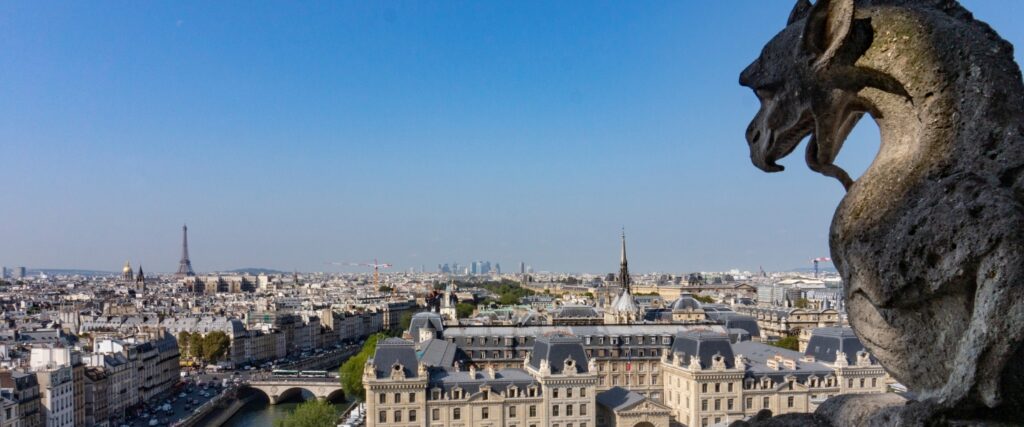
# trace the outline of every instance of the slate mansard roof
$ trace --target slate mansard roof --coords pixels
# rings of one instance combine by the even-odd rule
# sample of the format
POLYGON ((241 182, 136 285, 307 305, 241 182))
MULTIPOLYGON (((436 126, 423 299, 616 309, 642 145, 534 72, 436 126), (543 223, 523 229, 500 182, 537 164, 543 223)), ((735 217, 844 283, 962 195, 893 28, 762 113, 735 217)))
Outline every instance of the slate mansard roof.
POLYGON ((566 360, 572 358, 578 373, 587 373, 589 361, 580 338, 566 335, 539 336, 534 343, 533 349, 530 354, 529 365, 534 369, 539 370, 542 358, 547 360, 552 374, 563 374, 566 360))
POLYGON ((724 358, 725 366, 731 370, 735 365, 733 349, 728 335, 720 332, 694 330, 692 331, 682 331, 677 334, 672 347, 672 354, 679 353, 684 364, 689 364, 692 355, 698 357, 703 368, 711 367, 714 356, 718 355, 724 358))
POLYGON ((539 384, 530 374, 521 369, 503 369, 495 372, 493 379, 484 371, 475 371, 475 378, 471 377, 469 371, 431 370, 429 388, 442 388, 446 393, 457 387, 469 394, 474 394, 479 392, 482 386, 486 385, 496 392, 501 392, 513 386, 520 389, 526 389, 533 385, 539 384))
POLYGON ((682 293, 679 298, 672 303, 670 308, 673 310, 696 310, 702 308, 702 304, 698 301, 689 293, 682 293))
POLYGON ((805 350, 805 355, 812 356, 818 361, 832 363, 836 362, 836 355, 838 351, 844 352, 848 363, 852 365, 856 363, 857 353, 860 351, 865 350, 863 345, 854 333, 852 329, 839 327, 815 328, 805 350))
POLYGON ((785 382, 787 377, 793 376, 802 382, 812 375, 822 378, 834 374, 834 369, 818 361, 813 362, 804 360, 799 352, 789 350, 760 343, 747 341, 734 344, 735 351, 745 357, 748 364, 746 372, 748 378, 759 379, 766 376, 776 383, 785 382), (768 366, 768 362, 778 356, 793 361, 794 369, 784 367, 774 368, 768 366))
POLYGON ((377 378, 390 378, 393 365, 396 363, 401 364, 406 378, 417 378, 418 362, 413 342, 397 338, 387 338, 377 344, 372 360, 375 367, 375 373, 377 378))
POLYGON ((603 392, 598 393, 596 396, 597 403, 614 411, 618 411, 627 409, 645 400, 644 396, 636 392, 628 390, 618 386, 615 386, 603 392))
POLYGON ((555 318, 594 318, 599 317, 599 314, 593 307, 581 305, 567 305, 555 310, 554 315, 555 318))
POLYGON ((420 312, 412 316, 409 327, 409 332, 414 339, 419 336, 419 331, 421 328, 429 326, 435 330, 435 338, 440 337, 443 330, 444 329, 441 316, 437 313, 431 312, 420 312))
POLYGON ((437 339, 432 339, 418 344, 416 355, 423 364, 430 367, 449 367, 453 365, 456 355, 458 351, 458 347, 453 343, 437 339))

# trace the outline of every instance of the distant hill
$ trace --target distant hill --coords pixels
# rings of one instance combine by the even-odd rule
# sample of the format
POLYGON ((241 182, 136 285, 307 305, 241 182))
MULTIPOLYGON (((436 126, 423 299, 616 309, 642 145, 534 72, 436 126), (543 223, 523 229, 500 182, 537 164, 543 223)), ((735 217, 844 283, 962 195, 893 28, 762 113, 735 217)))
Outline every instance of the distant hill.
POLYGON ((250 267, 248 268, 241 268, 227 271, 228 273, 251 274, 253 275, 264 274, 270 275, 275 274, 287 274, 287 272, 282 271, 273 269, 261 268, 250 267))

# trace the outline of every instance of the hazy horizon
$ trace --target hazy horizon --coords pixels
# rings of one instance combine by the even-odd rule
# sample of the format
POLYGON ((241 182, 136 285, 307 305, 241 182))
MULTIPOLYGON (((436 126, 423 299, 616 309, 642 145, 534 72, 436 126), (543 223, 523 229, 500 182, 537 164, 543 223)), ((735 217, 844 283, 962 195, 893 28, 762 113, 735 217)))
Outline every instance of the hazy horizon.
MULTIPOLYGON (((124 3, 99 7, 85 3, 3 2, 0 6, 0 98, 1 181, 5 183, 0 213, 0 265, 118 271, 126 259, 153 272, 175 271, 180 254, 181 224, 188 223, 191 258, 196 272, 258 267, 292 271, 338 271, 326 262, 391 262, 398 271, 455 261, 490 260, 513 272, 522 260, 538 271, 613 272, 618 264, 620 228, 626 227, 631 272, 783 270, 810 265, 811 258, 829 255, 827 237, 832 213, 844 193, 837 181, 809 172, 799 151, 782 161, 787 171, 768 175, 751 166, 743 133, 759 104, 750 90, 737 85, 738 74, 785 23, 793 1, 768 2, 497 2, 271 4, 242 2, 124 3)), ((1024 1, 962 1, 964 5, 1015 46, 1019 65, 1024 31, 1014 19, 1024 15, 1024 1)), ((866 169, 878 147, 877 127, 863 119, 836 162, 856 176, 866 169)))

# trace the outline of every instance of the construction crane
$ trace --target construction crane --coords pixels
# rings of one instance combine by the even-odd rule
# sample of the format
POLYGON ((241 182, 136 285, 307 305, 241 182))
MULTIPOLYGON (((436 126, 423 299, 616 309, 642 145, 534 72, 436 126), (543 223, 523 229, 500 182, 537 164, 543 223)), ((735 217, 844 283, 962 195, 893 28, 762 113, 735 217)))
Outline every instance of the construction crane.
POLYGON ((333 265, 344 266, 355 266, 368 267, 373 268, 374 274, 374 288, 379 290, 379 270, 382 268, 391 268, 393 265, 389 263, 379 263, 376 258, 372 263, 342 262, 330 262, 329 264, 333 265))
POLYGON ((819 275, 819 263, 822 262, 831 262, 831 259, 828 257, 818 257, 820 258, 815 258, 811 260, 813 262, 814 270, 814 276, 816 279, 819 275))

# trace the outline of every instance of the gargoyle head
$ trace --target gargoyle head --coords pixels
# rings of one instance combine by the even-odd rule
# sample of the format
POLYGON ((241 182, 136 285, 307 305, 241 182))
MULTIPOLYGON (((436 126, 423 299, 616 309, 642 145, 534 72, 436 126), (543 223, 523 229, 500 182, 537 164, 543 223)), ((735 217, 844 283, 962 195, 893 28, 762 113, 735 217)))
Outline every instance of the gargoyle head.
POLYGON ((861 116, 864 110, 857 105, 855 92, 838 88, 834 83, 837 69, 846 68, 853 63, 844 59, 854 23, 854 0, 818 0, 813 5, 807 0, 798 0, 790 16, 786 27, 763 48, 760 56, 740 74, 740 84, 753 89, 761 104, 761 108, 748 127, 746 137, 754 165, 767 172, 777 172, 785 169, 775 162, 790 154, 804 137, 812 136, 807 149, 807 161, 812 170, 837 178, 848 188, 852 181, 845 172, 832 164, 845 138, 861 116))

